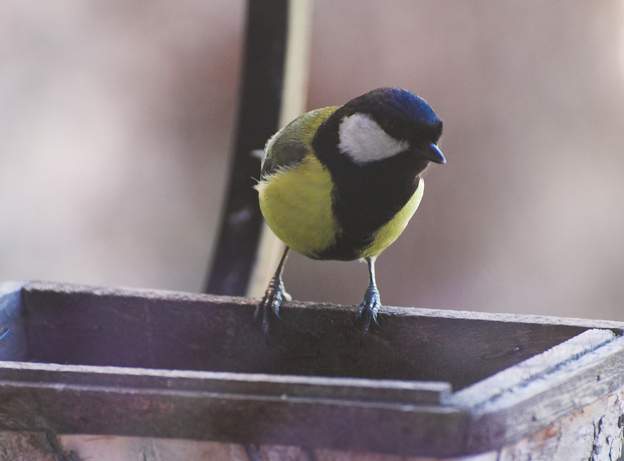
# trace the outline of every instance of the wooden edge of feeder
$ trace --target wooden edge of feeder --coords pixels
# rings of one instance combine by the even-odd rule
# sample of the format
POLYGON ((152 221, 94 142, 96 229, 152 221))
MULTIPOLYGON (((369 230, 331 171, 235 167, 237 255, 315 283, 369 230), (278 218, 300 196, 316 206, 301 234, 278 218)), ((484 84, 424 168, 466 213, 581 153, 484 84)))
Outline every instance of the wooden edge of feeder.
MULTIPOLYGON (((546 428, 550 423, 624 388, 624 341, 621 322, 409 308, 384 308, 385 315, 574 326, 587 329, 568 340, 453 394, 447 383, 432 383, 207 372, 4 362, 0 363, 0 391, 11 402, 0 404, 3 415, 2 428, 8 430, 47 430, 37 422, 54 420, 54 430, 59 432, 168 437, 252 443, 284 444, 391 453, 444 456, 476 454, 499 449, 546 428), (260 423, 268 413, 272 417, 270 425, 260 423)), ((99 288, 40 282, 27 282, 0 285, 0 323, 15 319, 20 301, 28 304, 28 293, 65 295, 114 296, 168 302, 194 302, 251 309, 256 301, 240 298, 150 290, 99 288)), ((352 307, 297 302, 286 305, 291 309, 351 311, 352 307)))
POLYGON ((589 330, 545 352, 498 373, 450 396, 447 403, 468 409, 470 416, 465 449, 469 453, 477 453, 507 445, 545 428, 556 420, 622 388, 624 384, 624 337, 615 335, 609 330, 589 330))
POLYGON ((542 379, 559 370, 568 362, 574 358, 578 358, 612 341, 617 336, 610 330, 590 329, 542 353, 532 357, 512 367, 502 371, 455 393, 449 399, 448 403, 471 408, 475 411, 486 411, 502 401, 510 395, 519 395, 515 390, 528 387, 529 383, 538 379, 542 379))
MULTIPOLYGON (((196 302, 203 302, 216 305, 229 305, 249 308, 257 306, 258 300, 242 297, 184 292, 165 290, 119 287, 114 288, 40 281, 28 281, 26 282, 10 282, 8 286, 20 285, 23 292, 34 292, 68 294, 81 294, 99 296, 139 297, 143 298, 163 301, 196 302)), ((587 328, 609 329, 620 332, 624 331, 624 322, 618 321, 526 314, 493 313, 452 309, 441 309, 410 307, 383 306, 380 311, 380 317, 396 316, 431 317, 439 318, 512 323, 523 323, 541 325, 557 325, 587 328)), ((284 304, 284 309, 312 309, 330 311, 342 311, 355 312, 356 307, 351 305, 295 301, 291 301, 284 304)), ((0 298, 2 295, 2 285, 0 285, 0 298)))
POLYGON ((0 393, 3 397, 0 403, 0 430, 19 431, 50 431, 61 434, 92 434, 208 440, 233 443, 326 447, 340 449, 391 453, 398 451, 431 455, 438 454, 451 455, 459 452, 465 432, 466 413, 457 409, 435 405, 400 405, 375 402, 358 402, 330 399, 228 394, 188 391, 60 384, 11 382, 0 380, 0 393))
POLYGON ((263 397, 323 399, 345 401, 396 404, 439 404, 450 395, 450 383, 440 382, 419 382, 346 378, 330 378, 307 376, 275 375, 266 374, 131 368, 124 367, 71 365, 4 361, 0 361, 0 380, 25 383, 52 383, 56 385, 95 386, 176 391, 190 391, 210 393, 235 394, 263 397))

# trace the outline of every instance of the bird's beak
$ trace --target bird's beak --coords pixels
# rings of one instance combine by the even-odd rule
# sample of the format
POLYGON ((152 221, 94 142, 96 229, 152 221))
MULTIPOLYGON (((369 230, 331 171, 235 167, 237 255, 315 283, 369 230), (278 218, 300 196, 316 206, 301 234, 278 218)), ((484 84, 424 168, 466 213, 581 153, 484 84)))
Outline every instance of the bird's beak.
POLYGON ((443 153, 440 149, 435 143, 431 143, 427 148, 423 150, 423 154, 426 159, 432 162, 439 164, 446 164, 447 161, 443 153))

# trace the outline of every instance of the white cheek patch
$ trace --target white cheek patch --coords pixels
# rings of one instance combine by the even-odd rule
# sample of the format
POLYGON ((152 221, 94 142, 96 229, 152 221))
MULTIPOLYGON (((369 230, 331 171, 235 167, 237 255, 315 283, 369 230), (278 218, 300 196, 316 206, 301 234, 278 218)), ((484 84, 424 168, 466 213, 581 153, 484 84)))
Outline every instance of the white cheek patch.
POLYGON ((357 113, 343 118, 339 127, 339 146, 340 151, 348 155, 354 162, 362 164, 368 162, 381 160, 390 157, 408 149, 409 145, 407 141, 400 141, 387 134, 370 116, 360 113, 357 113))

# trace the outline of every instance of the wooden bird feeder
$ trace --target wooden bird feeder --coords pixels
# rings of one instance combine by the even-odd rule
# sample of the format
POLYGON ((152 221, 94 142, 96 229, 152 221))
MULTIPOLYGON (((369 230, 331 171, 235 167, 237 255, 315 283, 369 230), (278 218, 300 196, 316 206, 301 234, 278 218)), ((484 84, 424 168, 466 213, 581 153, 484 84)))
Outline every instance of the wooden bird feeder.
POLYGON ((41 432, 52 438, 58 434, 100 434, 213 441, 247 448, 291 447, 288 456, 257 459, 292 460, 398 459, 389 455, 447 458, 481 454, 480 460, 533 459, 620 459, 624 405, 624 323, 407 308, 383 308, 380 330, 363 337, 353 325, 353 307, 296 303, 287 304, 268 344, 254 318, 255 302, 246 299, 181 293, 95 288, 42 283, 4 284, 0 297, 0 431, 41 432))

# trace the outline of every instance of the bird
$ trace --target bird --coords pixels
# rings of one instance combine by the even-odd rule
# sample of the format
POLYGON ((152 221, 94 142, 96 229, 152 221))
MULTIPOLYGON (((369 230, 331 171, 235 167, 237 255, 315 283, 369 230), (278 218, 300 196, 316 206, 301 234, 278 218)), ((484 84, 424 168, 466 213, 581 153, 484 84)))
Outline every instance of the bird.
POLYGON ((368 267, 368 285, 362 301, 357 308, 356 321, 365 334, 373 325, 378 326, 378 315, 382 304, 375 273, 376 258, 401 235, 420 204, 424 190, 423 173, 430 163, 444 164, 448 161, 438 145, 442 132, 443 123, 427 101, 406 89, 383 86, 351 99, 342 106, 327 106, 304 113, 275 133, 265 144, 259 180, 256 185, 261 212, 268 226, 285 245, 280 261, 256 310, 256 317, 261 318, 263 331, 268 334, 272 324, 280 319, 280 310, 284 301, 291 299, 283 283, 283 271, 290 249, 316 260, 366 261, 368 267))

